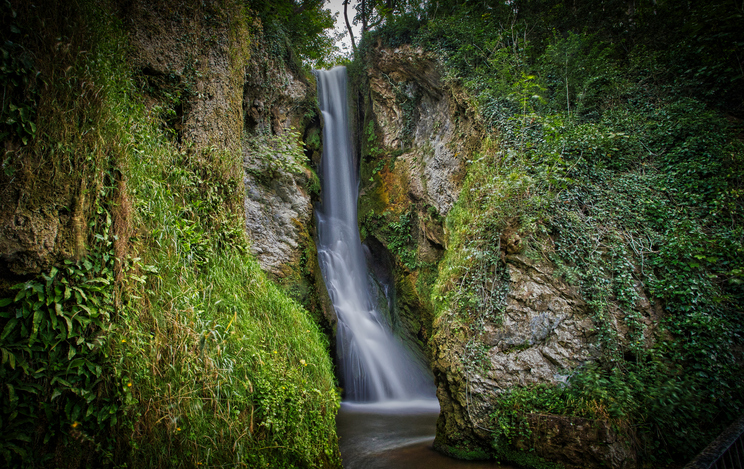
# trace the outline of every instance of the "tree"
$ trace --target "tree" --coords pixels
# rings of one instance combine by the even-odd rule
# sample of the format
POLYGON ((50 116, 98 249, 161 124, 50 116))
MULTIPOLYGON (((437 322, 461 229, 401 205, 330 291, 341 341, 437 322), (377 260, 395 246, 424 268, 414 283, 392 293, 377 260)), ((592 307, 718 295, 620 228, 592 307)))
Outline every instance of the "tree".
POLYGON ((348 16, 348 6, 349 0, 344 0, 343 4, 344 8, 344 16, 346 25, 348 30, 354 53, 356 53, 356 47, 355 40, 353 32, 348 16))
POLYGON ((317 62, 330 55, 334 48, 334 39, 331 35, 335 22, 333 15, 329 9, 322 9, 326 0, 277 0, 269 2, 258 0, 249 0, 250 8, 257 12, 265 26, 277 26, 283 29, 296 51, 303 59, 317 62))

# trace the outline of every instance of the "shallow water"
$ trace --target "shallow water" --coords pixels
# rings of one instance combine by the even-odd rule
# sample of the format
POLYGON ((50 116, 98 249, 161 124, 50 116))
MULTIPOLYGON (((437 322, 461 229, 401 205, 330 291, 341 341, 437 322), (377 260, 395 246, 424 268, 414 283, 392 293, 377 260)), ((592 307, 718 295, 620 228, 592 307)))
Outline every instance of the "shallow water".
POLYGON ((499 465, 493 462, 473 461, 462 461, 447 457, 435 451, 432 447, 439 410, 438 402, 434 400, 423 401, 389 402, 382 404, 369 404, 343 403, 337 417, 337 429, 340 440, 340 447, 344 469, 514 469, 509 466, 499 465))

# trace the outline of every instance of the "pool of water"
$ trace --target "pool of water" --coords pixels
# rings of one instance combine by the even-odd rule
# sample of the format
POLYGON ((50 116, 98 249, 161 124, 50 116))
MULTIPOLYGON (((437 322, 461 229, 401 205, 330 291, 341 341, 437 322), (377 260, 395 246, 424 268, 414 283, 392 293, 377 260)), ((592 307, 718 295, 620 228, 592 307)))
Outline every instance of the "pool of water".
POLYGON ((337 417, 337 427, 344 469, 514 469, 489 461, 462 461, 447 457, 435 451, 432 446, 434 438, 439 409, 437 400, 425 400, 411 402, 372 404, 343 403, 337 417))

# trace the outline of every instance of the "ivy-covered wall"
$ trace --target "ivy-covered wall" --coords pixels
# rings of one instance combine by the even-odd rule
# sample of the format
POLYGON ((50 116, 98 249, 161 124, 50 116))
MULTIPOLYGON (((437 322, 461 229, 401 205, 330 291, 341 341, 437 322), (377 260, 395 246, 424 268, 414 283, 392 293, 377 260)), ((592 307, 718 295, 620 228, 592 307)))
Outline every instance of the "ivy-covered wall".
MULTIPOLYGON (((619 44, 573 27, 578 17, 547 34, 544 24, 564 17, 538 15, 539 10, 484 9, 479 6, 456 8, 393 17, 384 28, 365 38, 366 47, 377 51, 368 70, 368 119, 362 126, 362 196, 359 220, 365 234, 379 239, 396 258, 397 278, 404 278, 421 266, 422 242, 436 243, 436 225, 441 226, 441 247, 426 295, 432 320, 428 340, 442 409, 435 446, 442 451, 463 458, 493 458, 533 467, 658 467, 687 461, 742 411, 741 230, 742 141, 736 102, 723 103, 712 80, 677 79, 664 71, 684 60, 694 70, 703 70, 691 48, 652 53, 640 42, 619 44), (454 142, 478 141, 451 149, 462 169, 446 211, 425 196, 433 194, 426 169, 444 134, 457 127, 474 111, 481 132, 463 131, 454 142), (579 451, 553 443, 566 440, 571 424, 613 430, 583 434, 597 450, 579 451), (458 98, 464 112, 450 105, 450 120, 434 118, 423 91, 458 98), (409 120, 426 130, 408 140, 409 120), (441 84, 433 88, 429 70, 436 70, 441 84), (432 205, 432 226, 425 219, 429 199, 432 205), (412 68, 419 70, 418 79, 408 76, 412 68)), ((714 45, 704 31, 688 29, 700 16, 682 25, 663 24, 683 40, 714 45)), ((638 41, 652 30, 630 31, 638 41)), ((742 79, 734 69, 728 70, 731 82, 742 79)))

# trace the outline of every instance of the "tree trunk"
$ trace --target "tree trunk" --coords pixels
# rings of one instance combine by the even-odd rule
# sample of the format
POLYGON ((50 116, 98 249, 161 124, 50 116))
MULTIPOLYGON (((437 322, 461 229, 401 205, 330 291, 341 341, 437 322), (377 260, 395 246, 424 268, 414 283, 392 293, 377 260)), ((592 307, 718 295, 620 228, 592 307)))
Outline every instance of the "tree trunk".
POLYGON ((348 18, 348 12, 347 14, 349 0, 344 0, 343 4, 344 6, 344 17, 351 41, 353 50, 356 55, 356 48, 355 41, 352 28, 348 18))

